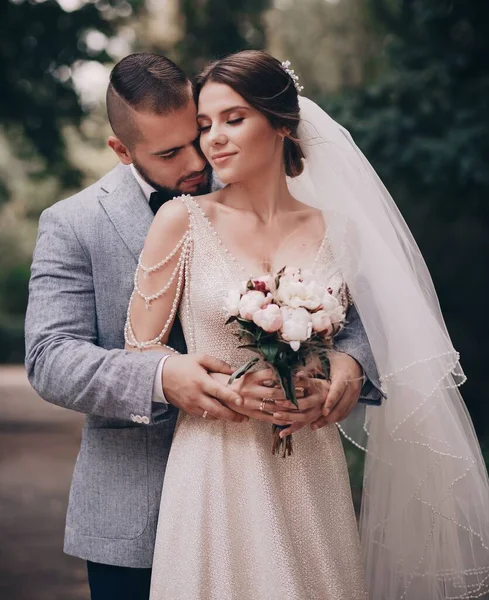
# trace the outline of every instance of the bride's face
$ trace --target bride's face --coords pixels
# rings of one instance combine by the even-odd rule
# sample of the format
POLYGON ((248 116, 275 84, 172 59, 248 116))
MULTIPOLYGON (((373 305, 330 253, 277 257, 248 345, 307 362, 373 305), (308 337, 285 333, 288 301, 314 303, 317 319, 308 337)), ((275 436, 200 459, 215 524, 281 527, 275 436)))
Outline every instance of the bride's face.
POLYGON ((279 169, 282 160, 283 146, 279 132, 273 128, 265 116, 246 102, 244 98, 227 85, 209 81, 202 89, 199 97, 197 118, 200 132, 201 149, 222 182, 226 184, 244 181, 271 168, 279 169))

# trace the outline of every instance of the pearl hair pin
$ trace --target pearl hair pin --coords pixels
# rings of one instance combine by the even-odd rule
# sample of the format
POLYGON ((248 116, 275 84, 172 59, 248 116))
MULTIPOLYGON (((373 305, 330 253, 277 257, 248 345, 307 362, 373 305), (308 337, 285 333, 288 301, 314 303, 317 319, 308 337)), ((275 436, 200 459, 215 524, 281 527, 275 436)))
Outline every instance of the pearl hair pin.
POLYGON ((300 93, 304 88, 304 86, 300 85, 299 82, 299 78, 298 76, 293 69, 289 68, 291 67, 291 62, 288 60, 281 62, 281 65, 283 69, 291 78, 292 79, 298 93, 300 93))

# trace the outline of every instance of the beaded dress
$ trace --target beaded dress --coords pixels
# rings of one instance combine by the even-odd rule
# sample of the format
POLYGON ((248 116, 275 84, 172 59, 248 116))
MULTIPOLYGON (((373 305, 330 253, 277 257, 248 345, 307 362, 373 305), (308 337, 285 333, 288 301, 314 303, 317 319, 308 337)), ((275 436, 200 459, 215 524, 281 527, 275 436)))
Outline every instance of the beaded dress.
MULTIPOLYGON (((165 474, 155 547, 150 599, 158 600, 357 600, 366 598, 363 564, 345 457, 337 427, 331 424, 314 433, 306 427, 294 435, 294 453, 285 459, 271 454, 271 424, 251 420, 246 424, 212 421, 180 413, 165 474)), ((231 326, 225 324, 223 298, 248 275, 224 247, 215 229, 197 202, 187 195, 180 199, 187 205, 190 223, 185 263, 185 282, 179 312, 189 352, 205 352, 238 367, 253 356, 249 350, 239 348, 231 326)), ((324 279, 337 295, 341 294, 342 280, 334 264, 326 238, 317 253, 313 268, 319 280, 324 279)))

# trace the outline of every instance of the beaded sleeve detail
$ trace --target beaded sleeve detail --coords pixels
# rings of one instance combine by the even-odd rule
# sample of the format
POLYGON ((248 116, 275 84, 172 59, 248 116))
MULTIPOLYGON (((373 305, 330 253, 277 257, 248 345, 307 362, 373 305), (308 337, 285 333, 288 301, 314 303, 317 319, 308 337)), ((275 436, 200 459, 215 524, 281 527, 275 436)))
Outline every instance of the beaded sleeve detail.
MULTIPOLYGON (((134 288, 129 301, 124 332, 126 344, 130 347, 140 350, 158 345, 170 348, 161 342, 171 327, 178 310, 186 276, 188 272, 188 265, 190 258, 192 243, 192 227, 190 219, 188 228, 177 244, 167 256, 157 263, 151 266, 145 265, 142 260, 143 251, 140 255, 134 277, 134 288), (135 334, 131 320, 131 311, 134 299, 136 295, 144 300, 146 310, 150 309, 152 303, 168 293, 175 281, 177 282, 176 291, 169 315, 161 331, 155 338, 145 341, 138 340, 135 334), (140 276, 147 278, 165 266, 176 256, 178 256, 177 262, 164 286, 152 294, 145 294, 140 288, 140 276)), ((187 206, 186 197, 175 198, 182 201, 187 206)))

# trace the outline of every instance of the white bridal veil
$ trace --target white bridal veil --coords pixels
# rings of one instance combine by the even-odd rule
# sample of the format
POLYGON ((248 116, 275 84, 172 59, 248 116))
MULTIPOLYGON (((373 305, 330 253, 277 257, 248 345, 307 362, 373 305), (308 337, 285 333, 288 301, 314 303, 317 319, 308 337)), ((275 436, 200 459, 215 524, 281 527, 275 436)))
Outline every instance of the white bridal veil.
POLYGON ((306 171, 299 177, 289 181, 290 190, 296 198, 323 211, 329 239, 366 330, 387 397, 381 407, 367 407, 359 427, 353 416, 340 425, 344 435, 367 451, 360 526, 370 600, 424 600, 480 598, 489 593, 489 488, 487 474, 473 426, 458 389, 464 376, 444 322, 429 272, 414 239, 390 195, 347 131, 310 100, 301 96, 299 136, 306 158, 306 171))

